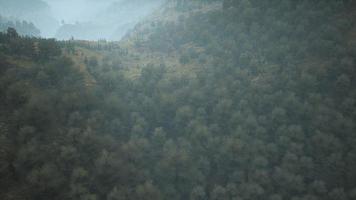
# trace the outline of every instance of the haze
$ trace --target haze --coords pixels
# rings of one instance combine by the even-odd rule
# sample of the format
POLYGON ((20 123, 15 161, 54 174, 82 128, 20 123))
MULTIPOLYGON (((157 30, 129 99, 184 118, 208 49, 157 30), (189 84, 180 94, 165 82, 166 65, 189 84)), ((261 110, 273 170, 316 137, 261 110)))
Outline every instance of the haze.
POLYGON ((161 5, 163 0, 77 0, 16 0, 10 1, 4 0, 0 0, 0 16, 9 17, 20 21, 25 20, 33 23, 41 32, 41 36, 49 38, 54 37, 61 40, 73 38, 83 40, 98 40, 102 39, 111 40, 120 40, 138 21, 151 13, 161 5))
POLYGON ((89 0, 45 0, 50 6, 51 8, 51 12, 56 19, 60 21, 63 20, 68 23, 74 23, 78 21, 83 21, 92 20, 94 16, 101 12, 103 12, 111 3, 115 1, 116 0, 103 0, 99 1, 89 0))

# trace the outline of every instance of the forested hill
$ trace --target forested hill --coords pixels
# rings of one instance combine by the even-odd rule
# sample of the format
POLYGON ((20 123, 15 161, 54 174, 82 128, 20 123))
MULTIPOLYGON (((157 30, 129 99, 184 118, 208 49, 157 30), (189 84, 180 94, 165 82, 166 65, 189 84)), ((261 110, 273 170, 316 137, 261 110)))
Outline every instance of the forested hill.
POLYGON ((140 24, 122 41, 117 43, 76 41, 62 41, 21 37, 12 29, 0 34, 0 199, 9 200, 79 200, 285 200, 356 200, 356 59, 356 3, 349 0, 236 0, 169 1, 163 10, 140 24))
POLYGON ((0 14, 0 32, 6 32, 8 28, 12 28, 16 29, 19 34, 25 36, 32 36, 39 37, 40 35, 40 31, 38 28, 37 29, 33 23, 25 21, 20 21, 15 19, 11 19, 4 17, 3 18, 0 14))

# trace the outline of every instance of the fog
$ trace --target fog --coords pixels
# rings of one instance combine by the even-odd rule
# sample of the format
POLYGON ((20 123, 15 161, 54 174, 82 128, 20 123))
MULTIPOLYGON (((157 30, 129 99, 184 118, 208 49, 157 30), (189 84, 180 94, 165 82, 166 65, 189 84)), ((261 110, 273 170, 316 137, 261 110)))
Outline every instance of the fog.
POLYGON ((116 0, 59 0, 43 0, 50 6, 52 15, 58 20, 62 21, 63 20, 68 23, 74 23, 78 21, 86 21, 94 19, 96 15, 102 12, 105 12, 105 9, 113 2, 116 0))
POLYGON ((112 40, 119 40, 141 19, 148 15, 160 6, 164 0, 10 0, 0 0, 0 15, 26 21, 33 22, 41 32, 41 37, 54 37, 60 40, 74 38, 84 40, 97 40, 101 39, 112 40))

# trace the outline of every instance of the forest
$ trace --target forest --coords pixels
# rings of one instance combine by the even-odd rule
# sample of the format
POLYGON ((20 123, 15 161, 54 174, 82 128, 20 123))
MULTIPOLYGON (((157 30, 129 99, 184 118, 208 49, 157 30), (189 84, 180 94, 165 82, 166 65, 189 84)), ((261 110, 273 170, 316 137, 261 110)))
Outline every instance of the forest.
POLYGON ((38 28, 30 22, 9 21, 9 18, 0 18, 0 200, 304 200, 356 200, 356 1, 349 0, 166 0, 158 10, 140 21, 118 41, 97 40, 93 41, 72 39, 64 40, 40 37, 38 28))

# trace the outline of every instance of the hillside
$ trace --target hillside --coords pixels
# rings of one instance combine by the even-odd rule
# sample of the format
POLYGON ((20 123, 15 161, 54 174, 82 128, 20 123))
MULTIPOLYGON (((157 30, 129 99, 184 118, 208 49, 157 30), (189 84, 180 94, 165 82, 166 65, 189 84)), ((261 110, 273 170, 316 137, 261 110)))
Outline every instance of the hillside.
POLYGON ((185 1, 171 0, 154 14, 142 21, 120 42, 61 41, 21 37, 11 29, 6 33, 0 34, 0 199, 11 200, 64 200, 254 200, 352 200, 356 198, 356 73, 355 69, 356 47, 356 7, 354 1, 342 0, 311 1, 307 0, 203 0, 185 1))
POLYGON ((51 15, 50 7, 45 1, 41 0, 0 0, 0 15, 7 18, 14 18, 19 21, 26 21, 29 23, 33 23, 37 28, 41 30, 41 37, 47 37, 53 35, 55 30, 59 24, 51 15))

